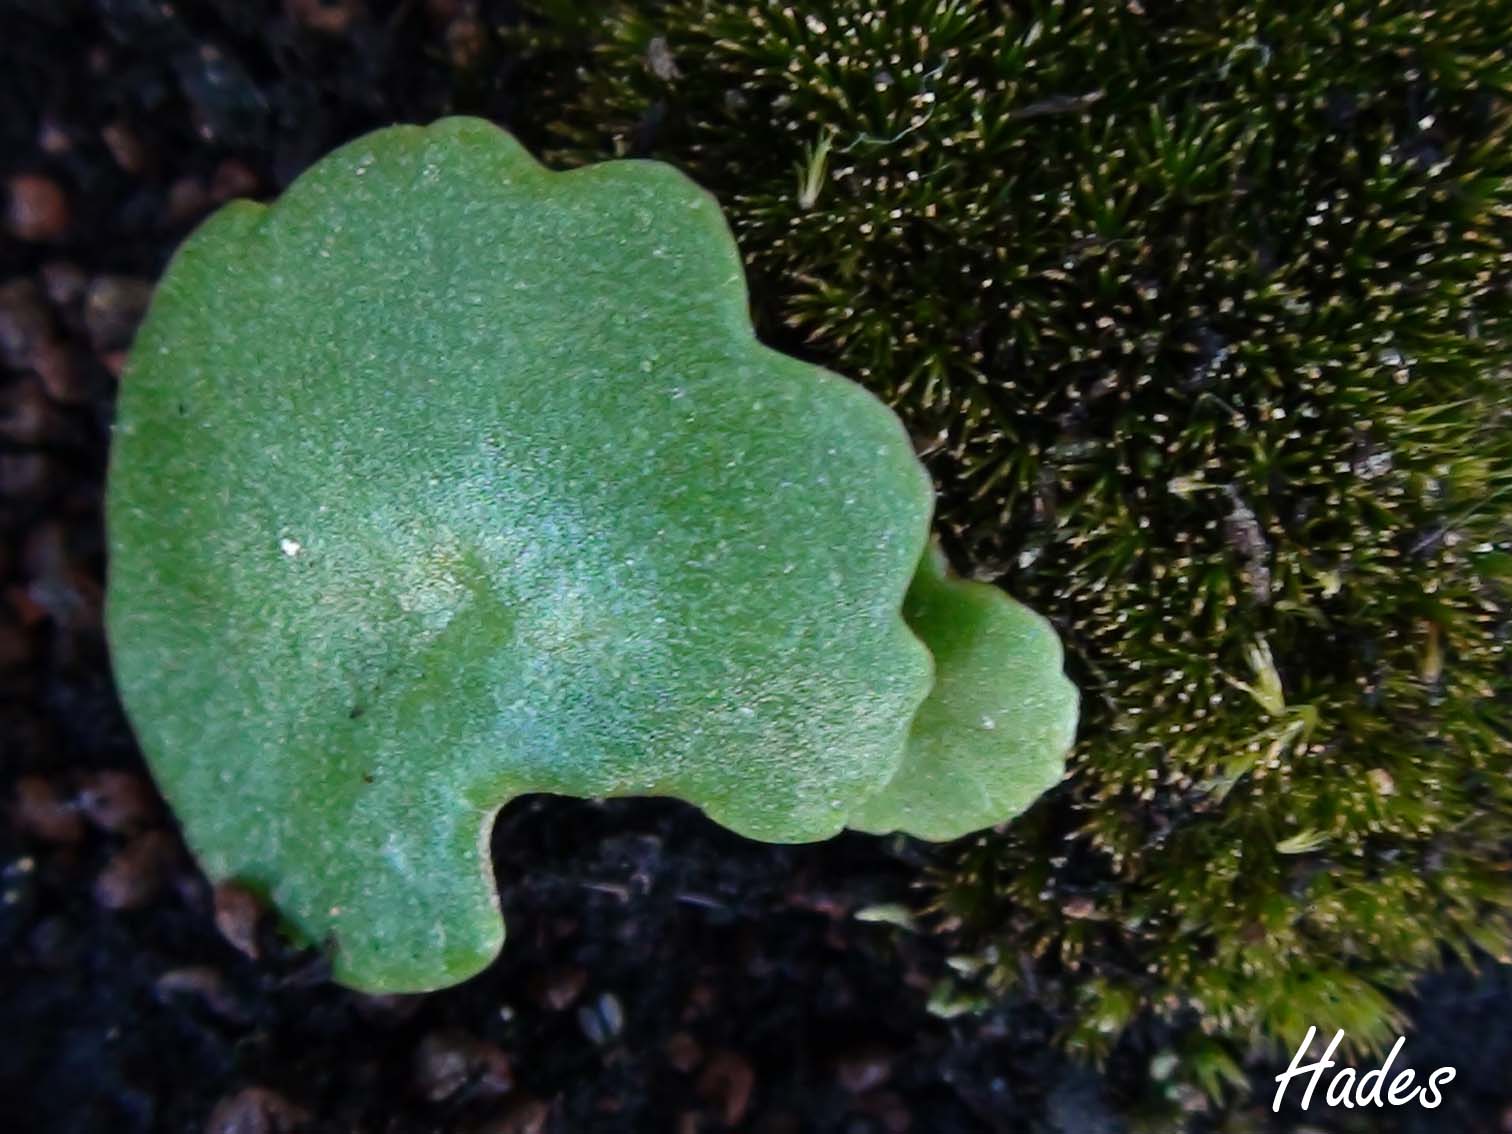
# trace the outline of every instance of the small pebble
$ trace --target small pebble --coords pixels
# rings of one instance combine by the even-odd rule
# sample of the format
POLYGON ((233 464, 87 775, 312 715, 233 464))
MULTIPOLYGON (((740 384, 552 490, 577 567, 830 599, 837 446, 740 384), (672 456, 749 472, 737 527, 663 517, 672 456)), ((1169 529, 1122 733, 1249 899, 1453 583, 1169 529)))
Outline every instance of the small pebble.
POLYGON ((749 1106, 755 1080, 754 1069, 745 1057, 733 1051, 719 1050, 711 1055, 696 1083, 696 1090, 700 1098, 718 1109, 726 1126, 734 1126, 742 1121, 749 1106))
POLYGON ((149 280, 113 275, 102 275, 90 280, 84 299, 84 322, 96 350, 102 352, 128 348, 151 299, 153 286, 149 280))
POLYGON ((472 13, 464 13, 451 21, 446 28, 445 37, 449 59, 453 68, 458 71, 468 72, 477 68, 486 55, 488 47, 488 36, 486 26, 472 13))
POLYGON ((691 1034, 685 1031, 680 1031, 670 1035, 664 1046, 664 1053, 670 1066, 685 1075, 695 1069, 703 1059, 703 1051, 701 1046, 691 1034))
POLYGON ((69 152, 73 145, 72 139, 64 126, 51 117, 45 117, 41 122, 38 134, 38 146, 43 152, 53 156, 58 156, 69 152))
POLYGON ((577 1019, 582 1032, 594 1043, 601 1046, 613 1041, 621 1032, 624 1024, 623 1009, 617 997, 612 992, 604 992, 593 1003, 581 1005, 577 1012, 577 1019))
POLYGON ((285 0, 285 12, 293 20, 311 29, 333 35, 345 32, 353 22, 365 16, 365 5, 359 0, 285 0))
POLYGON ((198 218, 209 208, 211 201, 209 192, 199 179, 191 176, 185 176, 177 179, 170 185, 167 194, 167 212, 169 221, 174 224, 182 224, 198 218))
POLYGON ((102 352, 99 356, 99 360, 112 377, 118 380, 122 377, 126 364, 129 358, 129 353, 124 350, 102 352))
POLYGON ((48 397, 61 404, 76 405, 90 401, 94 391, 82 367, 77 365, 73 353, 66 342, 59 339, 50 339, 40 344, 32 353, 31 368, 37 374, 48 397))
POLYGON ((154 986, 159 999, 166 999, 176 995, 186 995, 199 999, 216 1016, 233 1023, 244 1023, 250 1018, 246 1007, 234 994, 220 972, 209 966, 188 966, 166 971, 159 976, 154 986))
POLYGON ((879 1045, 865 1044, 849 1050, 837 1058, 834 1065, 836 1079, 844 1089, 854 1094, 861 1094, 872 1090, 886 1082, 892 1073, 893 1052, 879 1045))
POLYGON ((244 162, 235 158, 225 158, 218 164, 212 176, 209 188, 209 194, 214 203, 223 203, 234 198, 248 197, 255 193, 259 184, 259 180, 255 172, 244 162))
POLYGON ((30 242, 45 242, 60 239, 67 231, 70 218, 67 199, 61 187, 52 179, 40 174, 20 174, 10 178, 8 185, 9 204, 8 213, 8 227, 13 236, 20 240, 30 242))
POLYGON ((445 1029, 429 1033, 421 1042, 414 1057, 414 1076, 417 1089, 430 1102, 441 1102, 466 1087, 474 1095, 493 1096, 507 1093, 514 1084, 509 1059, 500 1048, 458 1029, 445 1029))
POLYGON ((213 896, 215 925, 220 933, 231 945, 250 959, 257 960, 260 956, 260 948, 258 940, 259 924, 265 912, 262 901, 248 889, 235 883, 228 882, 216 885, 213 896))
POLYGON ((135 131, 125 122, 117 120, 102 127, 101 138, 118 166, 125 172, 131 174, 138 174, 146 167, 147 161, 146 151, 135 131))
POLYGON ((47 780, 40 776, 28 775, 18 779, 15 785, 14 817, 17 824, 23 831, 45 842, 63 844, 78 842, 84 836, 84 827, 77 808, 47 780))
POLYGON ((205 1134, 297 1134, 307 1126, 310 1117, 307 1111, 291 1102, 278 1092, 262 1087, 247 1087, 217 1103, 206 1122, 205 1134))
POLYGON ((162 831, 150 831, 134 837, 109 860, 96 879, 94 890, 96 900, 106 908, 118 911, 136 909, 147 904, 160 893, 171 874, 177 857, 177 848, 172 837, 162 831))
POLYGON ((588 974, 585 969, 575 966, 563 966, 553 969, 533 983, 535 997, 542 1007, 553 1012, 565 1010, 578 1000, 588 981, 588 974))
POLYGON ((88 774, 78 795, 78 804, 86 816, 99 828, 114 833, 130 833, 146 827, 158 818, 159 808, 155 793, 144 778, 132 773, 115 770, 104 770, 88 774))

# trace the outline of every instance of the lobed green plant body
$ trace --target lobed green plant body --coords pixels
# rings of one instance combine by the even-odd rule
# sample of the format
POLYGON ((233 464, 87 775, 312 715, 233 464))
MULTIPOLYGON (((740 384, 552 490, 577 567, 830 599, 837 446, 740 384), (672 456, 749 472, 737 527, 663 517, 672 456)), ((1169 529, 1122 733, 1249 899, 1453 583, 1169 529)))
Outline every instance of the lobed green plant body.
POLYGON ((1010 829, 961 841, 939 859, 936 900, 997 990, 1018 982, 1029 954, 1075 1009, 1069 1042, 1099 1056, 1143 1013, 1190 1024, 1185 1072, 1213 1091, 1237 1076, 1236 1047, 1261 1039, 1292 1049, 1308 1026, 1345 1029, 1354 1045, 1389 1046, 1400 1019, 1394 995, 1445 949, 1508 956, 1512 701, 1507 647, 1512 490, 1512 66, 1505 41, 1512 5, 1498 1, 1289 3, 764 3, 678 0, 597 5, 590 13, 537 4, 535 91, 561 160, 644 153, 678 163, 722 199, 753 275, 758 309, 775 335, 802 336, 815 358, 858 377, 900 410, 940 487, 939 521, 958 560, 1049 614, 1063 634, 1087 707, 1068 785, 1010 829))
POLYGON ((746 837, 786 843, 829 837, 846 826, 942 839, 1007 820, 1060 778, 1078 704, 1049 624, 986 583, 951 578, 928 542, 934 491, 896 416, 861 386, 761 345, 751 332, 741 261, 715 201, 666 164, 620 161, 560 174, 543 169, 508 133, 476 118, 371 133, 322 160, 270 206, 238 201, 215 215, 176 253, 133 350, 120 402, 109 480, 109 638, 122 696, 149 761, 208 874, 265 892, 301 939, 329 944, 336 978, 366 990, 417 991, 456 983, 490 961, 504 937, 487 847, 497 809, 522 793, 675 795, 746 837))

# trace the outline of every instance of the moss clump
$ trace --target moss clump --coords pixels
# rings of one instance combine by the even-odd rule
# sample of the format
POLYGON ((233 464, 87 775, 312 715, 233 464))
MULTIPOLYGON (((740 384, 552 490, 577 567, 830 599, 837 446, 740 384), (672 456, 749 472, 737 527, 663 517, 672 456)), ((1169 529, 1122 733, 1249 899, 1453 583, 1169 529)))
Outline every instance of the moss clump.
MULTIPOLYGON (((1144 1009, 1197 1023, 1220 1041, 1296 1043, 1309 1023, 1378 1044, 1397 1026, 1390 995, 1448 947, 1505 955, 1509 942, 1512 716, 1507 645, 1512 488, 1512 154, 1506 0, 1411 3, 1010 4, 997 11, 946 2, 773 4, 680 1, 614 5, 536 30, 559 161, 642 152, 679 163, 722 198, 757 280, 757 304, 827 363, 866 382, 905 414, 941 488, 941 519, 957 562, 1051 615, 1066 638, 1088 714, 1068 785, 1010 831, 958 844, 940 867, 938 899, 970 942, 1013 961, 988 969, 995 986, 1011 981, 1026 948, 1059 974, 1079 1013, 1072 1041, 1099 1053, 1144 1009)), ((1212 1086, 1228 1067, 1222 1045, 1198 1043, 1188 1065, 1212 1086)))

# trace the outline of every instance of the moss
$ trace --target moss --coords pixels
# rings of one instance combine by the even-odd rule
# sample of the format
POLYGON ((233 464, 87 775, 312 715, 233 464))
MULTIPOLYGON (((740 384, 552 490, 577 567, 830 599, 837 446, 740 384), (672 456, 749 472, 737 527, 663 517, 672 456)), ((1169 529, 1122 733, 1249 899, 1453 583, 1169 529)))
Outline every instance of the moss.
POLYGON ((936 896, 946 923, 985 958, 990 988, 1014 982, 1024 950, 1061 982, 1077 1016, 1067 1038, 1096 1056, 1134 1019, 1153 1011, 1212 1035, 1188 1072, 1216 1091, 1227 1044, 1295 1044, 1310 1023, 1388 1047, 1398 1021, 1392 995, 1448 948, 1509 951, 1512 716, 1507 644, 1512 528, 1512 190, 1506 0, 1448 0, 1430 9, 1397 0, 1346 0, 1327 9, 1286 3, 1010 4, 1000 11, 948 2, 781 4, 678 0, 546 16, 533 34, 557 162, 642 152, 679 163, 718 195, 732 215, 770 334, 805 336, 815 357, 871 385, 905 415, 941 489, 940 520, 957 563, 1050 614, 1066 639, 1088 714, 1067 784, 1019 824, 954 846, 938 863, 936 896))

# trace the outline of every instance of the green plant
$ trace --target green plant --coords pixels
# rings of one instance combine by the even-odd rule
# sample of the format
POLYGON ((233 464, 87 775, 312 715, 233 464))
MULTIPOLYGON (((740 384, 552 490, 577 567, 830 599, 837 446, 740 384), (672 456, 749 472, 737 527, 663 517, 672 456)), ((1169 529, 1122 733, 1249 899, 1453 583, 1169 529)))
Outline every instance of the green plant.
MULTIPOLYGON (((558 160, 643 152, 680 163, 724 201, 755 280, 758 312, 888 399, 928 446, 948 543, 975 576, 1002 580, 1058 622, 1088 701, 1068 787, 1008 830, 967 840, 938 861, 937 901, 996 990, 1016 982, 1029 953, 1073 1014, 1069 1042, 1097 1056, 1151 1011, 1239 1047, 1261 1038, 1292 1049, 1309 1023, 1378 1045, 1399 1022, 1392 996, 1448 948, 1507 955, 1512 901, 1505 850, 1511 832, 1508 501, 1512 499, 1512 180, 1506 2, 1349 0, 1334 5, 1090 3, 738 3, 674 0, 543 11, 530 87, 551 128, 558 160)), ((1209 1047, 1184 1073, 1218 1090, 1223 1063, 1209 1047)))
POLYGON ((947 580, 933 555, 903 604, 927 540, 933 490, 896 417, 860 386, 759 345, 750 330, 741 264, 716 203, 667 165, 620 161, 560 175, 541 168, 509 135, 478 119, 447 119, 431 127, 386 129, 348 145, 302 176, 272 207, 232 203, 181 248, 158 290, 125 375, 109 481, 108 631, 122 695, 146 754, 207 873, 264 890, 304 939, 331 941, 337 978, 364 989, 417 990, 453 983, 482 968, 503 941, 487 840, 498 807, 522 793, 677 795, 745 836, 781 842, 826 838, 845 826, 949 835, 1007 819, 1059 776, 1077 705, 1048 625, 985 584, 947 580), (964 776, 973 787, 943 814, 930 793, 964 776))

